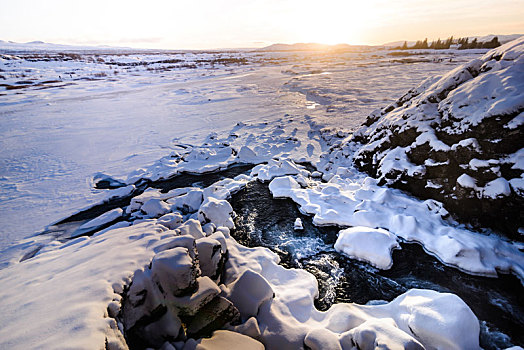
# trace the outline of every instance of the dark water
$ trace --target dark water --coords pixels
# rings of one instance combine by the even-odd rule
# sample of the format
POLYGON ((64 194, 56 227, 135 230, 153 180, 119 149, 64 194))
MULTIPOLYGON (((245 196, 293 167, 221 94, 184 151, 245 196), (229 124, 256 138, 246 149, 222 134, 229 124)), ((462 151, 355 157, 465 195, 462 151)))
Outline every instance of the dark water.
MULTIPOLYGON (((71 233, 84 223, 97 217, 112 209, 119 208, 125 209, 130 203, 132 198, 141 194, 148 188, 153 188, 160 189, 163 194, 175 188, 186 187, 190 186, 203 188, 226 178, 233 178, 241 174, 246 174, 255 166, 251 164, 235 164, 223 170, 216 172, 201 174, 181 173, 169 178, 153 181, 146 179, 141 179, 134 183, 136 189, 130 195, 123 197, 108 200, 81 211, 61 220, 42 233, 43 234, 51 234, 58 237, 61 235, 67 236, 67 233, 71 233)), ((109 186, 109 183, 117 182, 115 179, 110 182, 106 180, 102 180, 95 184, 95 189, 104 189, 121 187, 125 185, 109 186)), ((102 226, 84 235, 90 235, 105 228, 102 226)), ((128 218, 123 217, 124 220, 128 218)))
POLYGON ((337 302, 354 302, 364 304, 371 300, 384 300, 389 301, 411 288, 422 288, 457 294, 469 305, 481 322, 481 346, 486 349, 495 349, 524 344, 524 289, 518 279, 512 275, 500 275, 497 279, 469 275, 444 265, 427 253, 417 244, 401 244, 402 249, 393 251, 394 264, 390 270, 384 271, 374 268, 368 264, 351 259, 337 253, 332 248, 337 236, 339 227, 317 227, 313 225, 311 218, 300 213, 295 203, 288 199, 273 199, 266 184, 255 182, 233 196, 232 205, 237 215, 235 221, 237 228, 232 234, 240 243, 249 246, 262 246, 267 247, 278 253, 284 266, 303 268, 314 274, 319 282, 320 296, 316 303, 318 309, 325 310, 337 302), (293 226, 294 220, 298 217, 302 219, 304 231, 294 231, 293 226))

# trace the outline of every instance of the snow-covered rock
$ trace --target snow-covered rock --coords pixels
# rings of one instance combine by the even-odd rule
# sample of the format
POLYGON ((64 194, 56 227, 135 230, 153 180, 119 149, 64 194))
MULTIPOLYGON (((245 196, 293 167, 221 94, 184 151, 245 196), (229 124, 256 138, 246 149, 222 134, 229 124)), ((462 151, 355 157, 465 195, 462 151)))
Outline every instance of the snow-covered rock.
POLYGON ((210 338, 204 338, 184 346, 183 350, 263 350, 265 345, 249 337, 238 333, 225 330, 216 330, 210 338))
POLYGON ((289 175, 294 175, 302 173, 308 173, 302 165, 296 164, 291 160, 286 159, 280 160, 271 159, 267 164, 259 167, 255 167, 252 172, 252 175, 257 174, 257 178, 262 181, 268 181, 278 176, 289 175))
POLYGON ((218 226, 223 226, 232 229, 235 227, 232 216, 233 214, 233 210, 229 201, 216 199, 210 196, 202 205, 199 210, 198 213, 199 220, 204 223, 212 222, 218 226))
POLYGON ((379 344, 402 348, 460 349, 479 349, 479 322, 467 305, 456 295, 428 290, 412 289, 389 302, 376 305, 336 304, 323 313, 314 307, 314 299, 318 292, 316 279, 304 270, 286 269, 278 264, 278 256, 265 248, 246 248, 230 239, 228 243, 230 258, 227 263, 226 285, 230 285, 236 277, 249 270, 261 276, 275 293, 270 302, 262 303, 257 313, 258 326, 261 332, 260 339, 268 349, 293 349, 302 348, 304 344, 315 349, 353 349, 358 343, 361 349, 375 348, 379 344))
POLYGON ((391 255, 392 249, 399 247, 396 236, 393 234, 383 229, 374 229, 367 227, 357 226, 340 231, 334 247, 338 251, 356 259, 365 261, 380 269, 389 269, 393 263, 391 255))
POLYGON ((304 229, 302 222, 303 221, 299 218, 296 218, 294 222, 294 230, 295 230, 299 231, 304 229))
POLYGON ((332 160, 341 157, 344 149, 357 149, 353 157, 354 164, 360 169, 377 178, 383 183, 408 191, 422 198, 433 198, 444 203, 452 213, 469 222, 498 229, 513 237, 523 224, 522 217, 524 198, 521 186, 523 170, 516 157, 524 147, 522 116, 524 112, 524 38, 520 38, 488 52, 480 58, 458 67, 440 78, 430 78, 389 106, 370 115, 364 126, 355 132, 351 140, 327 157, 332 160))

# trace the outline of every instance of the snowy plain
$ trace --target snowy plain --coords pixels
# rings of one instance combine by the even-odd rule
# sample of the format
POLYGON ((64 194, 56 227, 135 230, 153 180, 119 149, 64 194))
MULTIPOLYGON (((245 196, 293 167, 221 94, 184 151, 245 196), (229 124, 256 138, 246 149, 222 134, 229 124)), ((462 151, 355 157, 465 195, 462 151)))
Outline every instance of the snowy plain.
MULTIPOLYGON (((115 349, 125 345, 119 332, 122 328, 107 305, 118 305, 125 285, 153 259, 171 249, 180 236, 189 235, 197 242, 211 238, 230 251, 221 293, 238 307, 244 323, 234 330, 262 341, 268 348, 356 348, 371 344, 418 348, 478 348, 479 322, 467 305, 453 294, 413 289, 388 303, 379 300, 369 305, 336 304, 327 312, 316 311, 313 300, 318 293, 316 278, 304 271, 283 269, 277 255, 264 248, 244 248, 228 235, 233 226, 232 209, 227 199, 252 181, 267 181, 274 196, 292 197, 294 192, 321 191, 318 203, 308 202, 310 214, 326 209, 324 217, 329 217, 331 203, 341 200, 340 191, 358 191, 365 203, 387 204, 394 200, 416 201, 380 188, 370 178, 358 177, 355 184, 345 182, 343 172, 328 175, 331 184, 321 183, 319 175, 294 162, 318 163, 323 152, 352 133, 372 110, 382 107, 430 75, 441 74, 478 56, 467 52, 420 55, 417 59, 397 59, 381 51, 349 54, 272 53, 176 53, 185 64, 197 66, 151 70, 136 61, 168 61, 173 59, 147 54, 103 57, 111 64, 97 62, 32 61, 13 54, 4 57, 2 75, 6 76, 1 106, 2 126, 2 226, 3 248, 75 212, 113 196, 129 194, 141 180, 157 181, 185 171, 200 172, 222 169, 239 162, 268 164, 255 166, 250 173, 200 188, 176 188, 166 193, 151 188, 133 198, 125 210, 114 209, 91 220, 83 220, 71 232, 57 233, 59 241, 50 240, 18 262, 15 246, 4 251, 0 279, 10 287, 0 294, 6 306, 1 334, 5 346, 22 348, 40 345, 58 347, 89 348, 105 342, 115 349), (94 189, 96 181, 105 178, 104 173, 128 186, 114 190, 94 189), (261 293, 235 294, 242 282, 260 286, 261 293), (70 85, 60 86, 72 70, 69 64, 77 65, 75 74, 97 80, 76 79, 70 74, 70 85), (124 214, 127 218, 88 237, 85 230, 101 228, 120 220, 124 214), (68 344, 61 344, 60 334, 67 334, 68 344), (59 75, 59 82, 48 83, 52 75, 59 75), (216 61, 227 54, 234 60, 216 61)), ((359 258, 384 269, 390 267, 389 252, 399 244, 391 233, 386 238, 387 251, 359 258)), ((27 238, 18 247, 29 252, 43 236, 27 238)), ((462 266, 466 271, 490 275, 492 266, 482 272, 462 266)), ((521 253, 507 258, 518 266, 521 253)), ((357 237, 370 228, 354 228, 357 237)), ((384 240, 384 231, 375 231, 378 240, 384 240)), ((350 242, 350 230, 340 234, 350 242)), ((440 211, 437 204, 427 214, 440 211)), ((201 257, 202 272, 208 263, 201 257)), ((438 221, 439 228, 448 224, 438 221)))
MULTIPOLYGON (((0 247, 4 247, 17 240, 43 230, 45 226, 101 200, 105 194, 92 188, 92 179, 98 172, 124 179, 131 171, 148 165, 183 144, 200 145, 211 132, 228 133, 237 122, 273 122, 287 114, 299 118, 310 116, 312 121, 328 127, 338 127, 348 131, 356 130, 369 112, 392 102, 395 98, 427 77, 443 73, 477 55, 468 53, 422 55, 416 62, 388 56, 385 51, 337 54, 303 53, 189 53, 155 54, 75 53, 71 58, 53 53, 32 53, 6 54, 0 58, 0 161, 1 212, 0 221, 0 247), (221 59, 225 64, 213 63, 221 59), (237 64, 237 59, 248 64, 237 64)), ((318 157, 320 149, 313 151, 318 157)))

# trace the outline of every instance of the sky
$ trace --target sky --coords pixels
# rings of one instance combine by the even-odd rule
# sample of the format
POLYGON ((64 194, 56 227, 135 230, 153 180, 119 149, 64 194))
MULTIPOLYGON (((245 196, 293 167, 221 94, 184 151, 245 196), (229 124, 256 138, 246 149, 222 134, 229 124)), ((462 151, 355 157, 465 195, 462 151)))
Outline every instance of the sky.
POLYGON ((390 41, 428 39, 495 34, 507 34, 524 33, 524 0, 313 0, 125 0, 92 0, 88 1, 62 0, 0 0, 0 40, 23 42, 39 40, 47 42, 65 44, 126 46, 141 48, 196 49, 260 47, 275 43, 315 42, 330 44, 345 43, 357 45, 379 45, 390 41))

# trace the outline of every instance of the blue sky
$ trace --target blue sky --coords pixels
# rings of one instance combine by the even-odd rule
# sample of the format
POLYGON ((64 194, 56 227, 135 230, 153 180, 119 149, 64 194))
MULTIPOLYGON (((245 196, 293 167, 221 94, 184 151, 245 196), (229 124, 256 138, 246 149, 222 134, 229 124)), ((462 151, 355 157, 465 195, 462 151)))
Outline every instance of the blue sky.
POLYGON ((21 42, 37 40, 68 44, 99 44, 151 48, 194 49, 240 47, 258 47, 279 42, 309 42, 363 44, 381 44, 389 41, 445 38, 451 35, 457 36, 524 33, 524 0, 448 0, 430 1, 408 0, 326 0, 320 1, 300 0, 193 0, 108 1, 94 0, 89 1, 37 0, 0 0, 0 39, 21 42))

